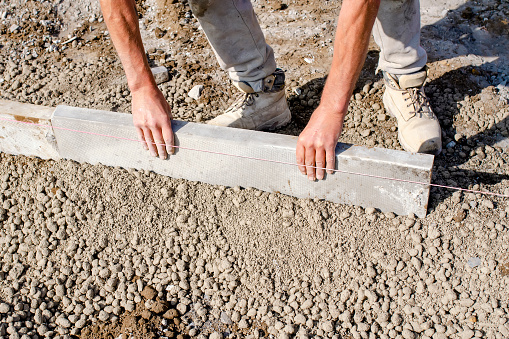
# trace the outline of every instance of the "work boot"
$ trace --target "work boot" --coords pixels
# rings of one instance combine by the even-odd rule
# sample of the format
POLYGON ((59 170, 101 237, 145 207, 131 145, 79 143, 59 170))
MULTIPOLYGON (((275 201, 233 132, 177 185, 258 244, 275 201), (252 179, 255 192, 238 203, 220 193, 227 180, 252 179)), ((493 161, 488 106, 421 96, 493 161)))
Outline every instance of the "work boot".
POLYGON ((255 92, 251 86, 245 82, 234 82, 235 86, 244 93, 227 109, 225 113, 207 122, 209 124, 213 125, 255 130, 271 130, 279 128, 287 124, 291 119, 291 113, 288 107, 285 95, 284 84, 285 78, 284 73, 281 69, 277 69, 274 73, 263 79, 262 92, 255 92))
POLYGON ((429 104, 429 102, 424 92, 423 86, 427 76, 427 69, 411 74, 397 76, 384 72, 384 77, 386 88, 383 97, 383 101, 386 111, 397 119, 398 125, 398 136, 400 143, 405 150, 410 152, 427 153, 438 155, 442 151, 441 130, 440 125, 429 104))

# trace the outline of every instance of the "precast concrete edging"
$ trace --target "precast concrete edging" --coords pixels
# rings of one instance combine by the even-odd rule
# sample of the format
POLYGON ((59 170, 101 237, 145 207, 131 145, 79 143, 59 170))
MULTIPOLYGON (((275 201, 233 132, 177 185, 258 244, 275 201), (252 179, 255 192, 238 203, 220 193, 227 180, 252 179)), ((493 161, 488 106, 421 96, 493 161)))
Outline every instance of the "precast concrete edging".
POLYGON ((377 208, 383 212, 393 212, 400 215, 414 214, 421 218, 426 215, 434 156, 379 148, 370 148, 339 143, 336 149, 336 168, 341 171, 328 176, 322 181, 311 182, 295 167, 295 150, 298 137, 270 133, 214 126, 174 120, 172 124, 177 146, 176 153, 166 160, 152 157, 140 145, 130 114, 62 106, 53 108, 0 100, 0 151, 18 155, 36 156, 45 159, 71 159, 79 162, 148 170, 167 176, 218 185, 251 187, 270 192, 278 192, 299 198, 324 199, 332 202, 377 208))
POLYGON ((55 108, 4 100, 0 100, 0 151, 6 153, 17 155, 35 156, 44 159, 60 159, 54 134, 51 126, 51 118, 55 108))
POLYGON ((64 158, 87 163, 149 170, 167 176, 218 185, 251 187, 270 192, 278 192, 300 198, 318 198, 334 202, 377 208, 384 212, 393 212, 401 215, 414 214, 422 218, 426 215, 430 181, 434 157, 430 155, 416 154, 394 150, 339 144, 336 149, 337 168, 348 173, 337 172, 322 181, 311 182, 294 166, 297 137, 263 132, 214 126, 174 120, 172 124, 178 148, 175 154, 167 160, 151 157, 137 141, 137 134, 133 126, 132 117, 128 114, 62 106, 57 106, 52 120, 60 154, 64 158), (87 133, 77 133, 69 130, 79 130, 87 133))

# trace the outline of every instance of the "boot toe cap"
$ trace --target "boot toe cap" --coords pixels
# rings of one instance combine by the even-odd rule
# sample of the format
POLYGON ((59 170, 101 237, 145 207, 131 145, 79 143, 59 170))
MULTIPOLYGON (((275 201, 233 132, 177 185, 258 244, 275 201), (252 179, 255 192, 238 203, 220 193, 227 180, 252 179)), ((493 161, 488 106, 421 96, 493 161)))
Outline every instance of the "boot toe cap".
POLYGON ((399 131, 399 135, 400 141, 404 149, 411 152, 432 154, 437 155, 442 151, 441 128, 437 121, 429 120, 404 129, 399 131))
POLYGON ((440 137, 435 137, 430 139, 429 139, 421 143, 417 151, 419 153, 424 153, 436 155, 440 154, 442 149, 442 142, 440 137))
POLYGON ((237 119, 228 114, 222 114, 206 122, 207 124, 211 125, 227 127, 239 128, 243 128, 240 126, 239 121, 241 119, 237 119))

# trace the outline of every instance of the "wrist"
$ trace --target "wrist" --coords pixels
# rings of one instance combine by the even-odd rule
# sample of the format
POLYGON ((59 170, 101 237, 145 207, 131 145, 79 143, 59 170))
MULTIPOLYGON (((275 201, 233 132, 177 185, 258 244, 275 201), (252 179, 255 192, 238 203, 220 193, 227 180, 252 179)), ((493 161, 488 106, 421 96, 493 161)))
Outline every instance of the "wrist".
POLYGON ((322 112, 328 115, 342 119, 346 116, 348 108, 348 101, 346 104, 342 104, 338 102, 332 101, 325 101, 324 102, 323 97, 318 107, 315 111, 316 112, 322 112))
POLYGON ((336 90, 327 83, 324 89, 321 97, 320 104, 324 110, 330 114, 343 118, 345 117, 347 113, 350 100, 350 96, 346 91, 336 90))
MULTIPOLYGON (((157 86, 154 78, 152 73, 150 69, 146 70, 145 69, 140 72, 133 73, 129 71, 129 76, 127 77, 129 89, 130 89, 131 93, 142 92, 152 91, 157 90, 157 86)), ((128 72, 125 73, 128 74, 128 72)))
POLYGON ((159 91, 159 90, 155 82, 147 81, 148 82, 138 83, 135 85, 129 86, 130 91, 132 96, 141 95, 149 95, 154 94, 159 91))

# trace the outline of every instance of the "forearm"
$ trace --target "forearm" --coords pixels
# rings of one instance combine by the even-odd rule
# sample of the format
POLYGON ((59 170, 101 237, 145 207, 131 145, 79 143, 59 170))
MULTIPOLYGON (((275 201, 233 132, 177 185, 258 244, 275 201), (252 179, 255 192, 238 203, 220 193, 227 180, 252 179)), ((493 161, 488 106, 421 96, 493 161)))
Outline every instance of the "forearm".
POLYGON ((100 2, 105 22, 108 28, 111 37, 124 68, 129 86, 132 92, 145 87, 155 87, 156 85, 146 58, 139 28, 138 17, 136 12, 134 0, 101 0, 100 2))
POLYGON ((344 0, 342 6, 339 16, 335 38, 333 59, 331 69, 325 86, 323 92, 320 105, 327 111, 333 114, 337 114, 343 120, 348 108, 350 98, 363 65, 366 55, 372 28, 380 6, 380 0, 344 0))

